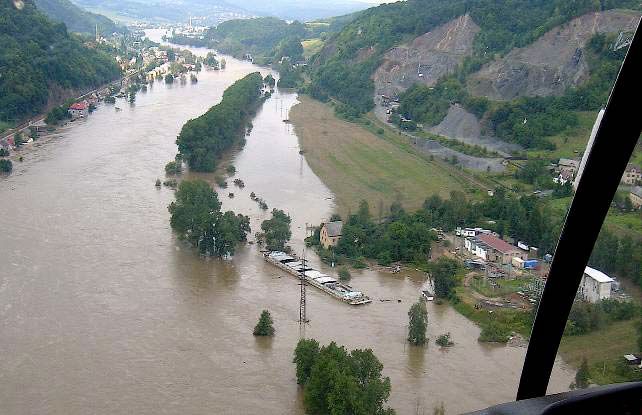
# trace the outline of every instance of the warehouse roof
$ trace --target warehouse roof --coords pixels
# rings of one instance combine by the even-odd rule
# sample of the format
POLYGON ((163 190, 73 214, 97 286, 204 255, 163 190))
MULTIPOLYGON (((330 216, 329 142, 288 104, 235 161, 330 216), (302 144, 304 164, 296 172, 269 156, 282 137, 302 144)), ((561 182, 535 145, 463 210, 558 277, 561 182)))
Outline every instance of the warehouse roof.
POLYGON ((585 269, 584 273, 598 282, 602 283, 613 282, 614 280, 602 272, 593 268, 587 266, 585 269))
POLYGON ((484 243, 493 249, 502 253, 506 253, 518 250, 518 248, 508 243, 507 242, 492 235, 486 234, 481 234, 476 238, 480 241, 484 243))

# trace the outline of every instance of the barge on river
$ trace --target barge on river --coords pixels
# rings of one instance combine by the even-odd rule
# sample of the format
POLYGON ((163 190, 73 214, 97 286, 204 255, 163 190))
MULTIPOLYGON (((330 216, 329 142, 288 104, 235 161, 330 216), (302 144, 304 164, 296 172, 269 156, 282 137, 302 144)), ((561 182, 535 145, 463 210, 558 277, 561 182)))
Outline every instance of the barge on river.
POLYGON ((300 279, 305 278, 306 283, 338 299, 351 305, 358 305, 370 303, 372 300, 361 292, 355 290, 350 286, 340 282, 328 275, 322 273, 304 264, 305 261, 301 261, 295 257, 279 251, 263 252, 264 259, 268 262, 296 277, 300 279))

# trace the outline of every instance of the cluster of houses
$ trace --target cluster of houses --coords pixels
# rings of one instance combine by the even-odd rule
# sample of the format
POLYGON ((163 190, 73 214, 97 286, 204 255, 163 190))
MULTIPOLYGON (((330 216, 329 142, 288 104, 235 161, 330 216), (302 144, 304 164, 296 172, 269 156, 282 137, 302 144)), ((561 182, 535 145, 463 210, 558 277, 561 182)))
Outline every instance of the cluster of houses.
POLYGON ((456 234, 465 238, 464 245, 466 250, 485 261, 499 264, 515 266, 522 268, 533 268, 537 266, 537 260, 528 259, 537 255, 537 248, 528 246, 528 245, 520 241, 519 246, 515 246, 501 239, 492 231, 479 228, 457 228, 456 234))
MULTIPOLYGON (((535 259, 538 251, 536 247, 530 247, 523 242, 518 242, 517 247, 499 238, 497 234, 491 231, 479 228, 457 228, 456 234, 465 238, 464 247, 468 252, 486 262, 494 263, 499 266, 510 266, 523 269, 535 269, 539 267, 539 260, 535 259)), ((593 303, 609 298, 616 281, 600 271, 586 266, 578 292, 578 298, 593 303)))
MULTIPOLYGON (((623 186, 631 186, 628 196, 634 208, 639 209, 642 205, 642 168, 634 164, 628 163, 620 182, 623 186)), ((563 185, 569 182, 574 183, 580 167, 580 161, 574 159, 560 158, 557 165, 551 166, 554 173, 553 182, 563 185)))
POLYGON ((555 175, 553 179, 554 182, 563 185, 569 182, 573 182, 576 176, 580 166, 580 161, 572 159, 560 158, 557 165, 558 166, 554 166, 555 175))
MULTIPOLYGON (((580 167, 580 161, 574 159, 560 158, 557 165, 551 166, 555 174, 553 181, 557 183, 564 184, 569 181, 574 182, 580 167)), ((635 186, 641 184, 642 184, 642 169, 634 164, 629 163, 621 179, 621 185, 635 186)))

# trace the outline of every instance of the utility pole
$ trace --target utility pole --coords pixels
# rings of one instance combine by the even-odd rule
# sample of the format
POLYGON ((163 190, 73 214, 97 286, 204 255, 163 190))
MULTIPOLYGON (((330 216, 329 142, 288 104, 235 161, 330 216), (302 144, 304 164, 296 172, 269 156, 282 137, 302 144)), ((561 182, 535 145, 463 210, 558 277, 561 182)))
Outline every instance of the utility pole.
POLYGON ((306 309, 306 288, 305 271, 306 261, 304 255, 302 262, 303 270, 300 274, 300 296, 299 319, 299 324, 304 326, 307 322, 306 309))
MULTIPOLYGON (((299 317, 300 333, 301 337, 305 337, 305 326, 308 322, 307 318, 306 309, 307 302, 306 295, 306 280, 305 271, 306 267, 305 248, 305 237, 304 239, 304 243, 302 261, 302 270, 300 274, 300 298, 299 317)), ((307 239, 308 225, 306 222, 305 227, 305 234, 307 239)))

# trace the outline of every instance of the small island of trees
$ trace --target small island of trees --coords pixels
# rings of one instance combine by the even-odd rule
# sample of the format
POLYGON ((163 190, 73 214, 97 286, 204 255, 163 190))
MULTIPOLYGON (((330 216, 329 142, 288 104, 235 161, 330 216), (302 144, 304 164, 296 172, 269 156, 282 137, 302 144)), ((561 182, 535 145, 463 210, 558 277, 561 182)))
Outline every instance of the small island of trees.
POLYGON ((192 171, 209 172, 214 171, 217 160, 225 150, 229 149, 244 133, 247 123, 260 103, 262 103, 261 94, 263 83, 263 79, 259 73, 255 72, 237 81, 224 92, 222 101, 208 110, 204 115, 189 121, 183 127, 177 139, 179 151, 187 162, 192 171))
POLYGON ((229 211, 223 213, 217 193, 212 190, 208 183, 202 180, 186 180, 181 182, 176 193, 176 201, 171 203, 168 208, 171 214, 170 225, 177 232, 180 238, 188 241, 204 255, 222 257, 234 255, 236 247, 238 244, 246 241, 247 233, 250 232, 249 217, 229 211))
POLYGON ((301 339, 296 346, 293 361, 296 365, 296 373, 297 383, 303 387, 304 403, 306 413, 317 414, 392 415, 396 414, 394 410, 384 406, 389 397, 391 388, 390 379, 382 375, 383 365, 374 354, 371 349, 357 349, 350 352, 333 342, 326 346, 320 347, 318 342, 313 339, 301 339))

